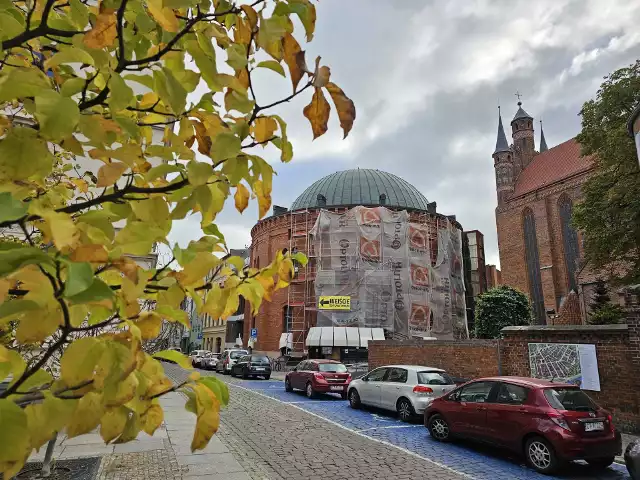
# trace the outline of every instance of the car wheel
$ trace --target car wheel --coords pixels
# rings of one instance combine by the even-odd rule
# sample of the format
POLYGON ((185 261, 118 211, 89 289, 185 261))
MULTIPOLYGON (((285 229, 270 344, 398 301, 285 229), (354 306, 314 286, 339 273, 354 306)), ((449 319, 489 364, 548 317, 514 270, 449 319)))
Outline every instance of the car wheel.
POLYGON ((429 418, 427 426, 429 432, 432 438, 438 441, 443 442, 448 442, 450 439, 450 429, 448 424, 442 416, 438 414, 434 414, 429 418))
POLYGON ((289 378, 285 378, 285 391, 288 392, 293 392, 293 389, 290 382, 289 378))
POLYGON ((550 443, 542 437, 536 436, 527 440, 525 447, 525 456, 528 464, 535 470, 544 474, 549 474, 557 470, 559 463, 554 450, 550 443))
POLYGON ((406 398, 401 398, 397 404, 397 412, 400 419, 404 422, 408 422, 412 420, 415 416, 415 412, 410 402, 406 398))
POLYGON ((270 375, 267 375, 265 376, 264 377, 265 380, 270 380, 270 375))
POLYGON ((591 466, 596 469, 604 469, 608 467, 615 461, 615 457, 605 457, 603 458, 599 458, 595 459, 587 460, 587 463, 591 466))
POLYGON ((339 395, 341 395, 341 399, 343 400, 347 400, 348 398, 347 393, 345 392, 343 392, 339 395))
POLYGON ((247 372, 243 370, 242 374, 242 378, 246 380, 247 379, 249 379, 249 375, 248 372, 247 372))
POLYGON ((306 391, 306 396, 311 399, 315 397, 315 392, 314 392, 312 384, 309 382, 308 384, 307 382, 305 393, 306 391))
POLYGON ((351 408, 356 409, 360 408, 361 405, 361 401, 358 393, 356 389, 352 388, 348 393, 348 397, 351 408))

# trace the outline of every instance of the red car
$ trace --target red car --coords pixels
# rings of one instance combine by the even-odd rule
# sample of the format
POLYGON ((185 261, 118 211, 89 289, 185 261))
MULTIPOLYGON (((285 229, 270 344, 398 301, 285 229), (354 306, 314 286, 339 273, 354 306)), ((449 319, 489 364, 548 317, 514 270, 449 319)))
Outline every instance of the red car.
POLYGON ((339 393, 343 399, 347 399, 347 390, 351 380, 351 376, 346 367, 341 363, 336 361, 318 359, 320 360, 306 360, 299 363, 293 371, 287 373, 285 380, 285 387, 286 391, 290 392, 296 389, 305 391, 308 398, 312 398, 318 393, 339 393))
POLYGON ((502 446, 523 454, 531 467, 544 474, 551 473, 564 463, 573 460, 585 460, 595 469, 604 469, 613 463, 615 456, 621 454, 621 435, 614 427, 611 415, 600 407, 585 393, 575 385, 555 383, 539 379, 516 377, 493 377, 472 381, 433 401, 424 413, 424 423, 433 438, 444 442, 456 437, 464 437, 502 446))

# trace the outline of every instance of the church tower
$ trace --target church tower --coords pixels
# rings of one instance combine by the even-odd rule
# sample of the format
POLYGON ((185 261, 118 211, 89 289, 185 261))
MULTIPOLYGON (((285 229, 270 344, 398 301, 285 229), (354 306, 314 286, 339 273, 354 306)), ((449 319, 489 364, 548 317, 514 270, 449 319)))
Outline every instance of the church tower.
POLYGON ((519 176, 520 172, 526 168, 532 160, 535 154, 533 119, 522 107, 522 102, 518 100, 518 110, 511 122, 513 143, 514 163, 514 181, 519 176))
POLYGON ((512 150, 508 144, 504 130, 499 106, 499 119, 496 146, 493 155, 496 180, 496 185, 498 200, 498 205, 502 205, 512 193, 514 189, 514 158, 512 150))

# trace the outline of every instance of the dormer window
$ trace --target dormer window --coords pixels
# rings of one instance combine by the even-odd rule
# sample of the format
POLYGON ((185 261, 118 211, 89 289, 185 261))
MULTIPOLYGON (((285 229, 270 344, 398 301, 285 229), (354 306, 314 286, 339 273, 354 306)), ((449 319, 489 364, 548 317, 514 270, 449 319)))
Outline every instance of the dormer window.
POLYGON ((382 205, 386 205, 387 198, 386 194, 382 193, 379 197, 379 204, 382 205))
POLYGON ((317 206, 323 207, 321 206, 326 206, 326 198, 324 195, 320 194, 318 194, 317 197, 317 206))

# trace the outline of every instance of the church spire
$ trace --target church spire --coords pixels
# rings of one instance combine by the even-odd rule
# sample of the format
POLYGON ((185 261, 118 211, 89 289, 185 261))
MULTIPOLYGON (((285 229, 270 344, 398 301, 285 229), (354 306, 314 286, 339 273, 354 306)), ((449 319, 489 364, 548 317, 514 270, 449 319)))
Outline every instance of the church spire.
POLYGON ((502 122, 500 110, 500 106, 498 107, 499 113, 499 118, 497 138, 495 150, 494 155, 501 152, 510 152, 511 150, 507 141, 502 122))
POLYGON ((540 120, 541 135, 540 144, 540 153, 542 153, 548 150, 548 148, 544 134, 544 132, 542 126, 542 120, 540 120))

